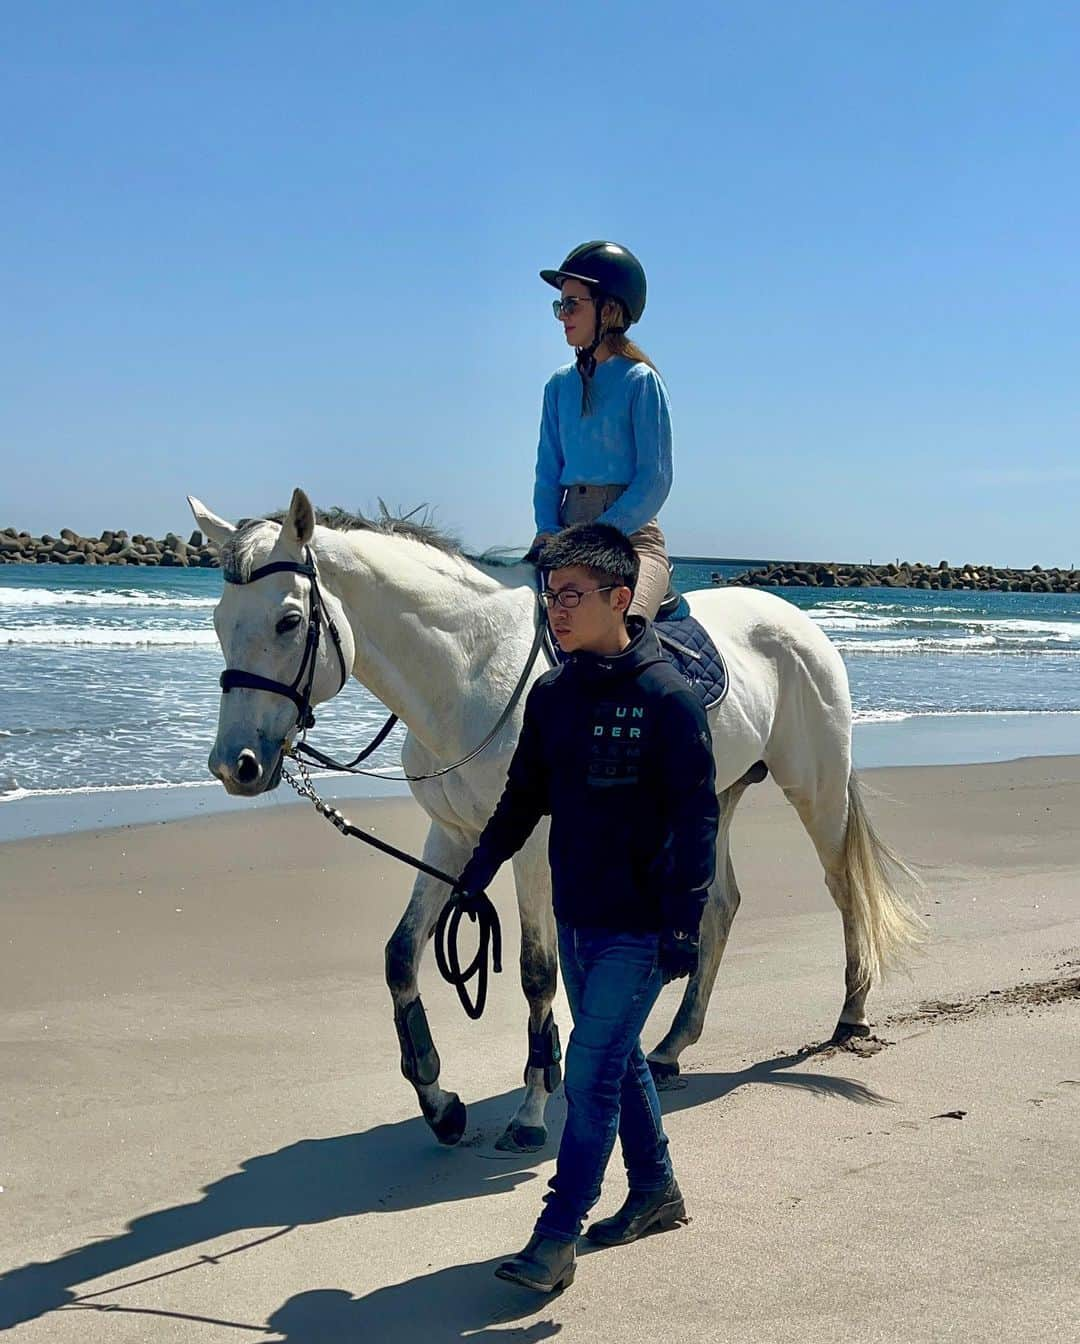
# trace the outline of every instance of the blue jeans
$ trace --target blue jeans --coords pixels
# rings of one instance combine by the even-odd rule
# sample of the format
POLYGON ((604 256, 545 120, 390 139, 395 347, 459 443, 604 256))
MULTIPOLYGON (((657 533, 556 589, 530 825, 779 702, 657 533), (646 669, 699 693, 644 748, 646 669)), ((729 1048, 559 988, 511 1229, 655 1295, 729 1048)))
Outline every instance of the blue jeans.
POLYGON ((618 1132, 630 1187, 638 1192, 663 1189, 673 1180, 667 1138, 662 1127, 659 1098, 639 1041, 640 1033, 664 983, 657 963, 658 935, 559 925, 560 964, 574 1022, 565 1057, 566 1121, 553 1178, 535 1231, 558 1241, 571 1242, 580 1234, 585 1216, 599 1198, 602 1179, 618 1132))

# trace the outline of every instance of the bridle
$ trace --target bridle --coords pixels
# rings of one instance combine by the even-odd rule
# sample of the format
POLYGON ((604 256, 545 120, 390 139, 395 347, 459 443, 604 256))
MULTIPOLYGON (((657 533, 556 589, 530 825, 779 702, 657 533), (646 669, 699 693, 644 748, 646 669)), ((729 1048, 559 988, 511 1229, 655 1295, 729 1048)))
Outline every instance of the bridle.
POLYGON ((225 581, 238 586, 249 584, 279 572, 297 573, 309 579, 308 623, 304 650, 299 669, 292 683, 279 682, 242 669, 228 668, 220 674, 220 684, 223 694, 237 688, 267 691, 290 699, 297 708, 295 727, 303 733, 315 723, 311 705, 311 696, 316 671, 322 624, 324 623, 336 651, 339 665, 340 679, 335 696, 349 680, 338 628, 327 610, 319 587, 316 568, 309 547, 304 547, 305 562, 276 561, 254 569, 245 579, 225 573, 225 581))

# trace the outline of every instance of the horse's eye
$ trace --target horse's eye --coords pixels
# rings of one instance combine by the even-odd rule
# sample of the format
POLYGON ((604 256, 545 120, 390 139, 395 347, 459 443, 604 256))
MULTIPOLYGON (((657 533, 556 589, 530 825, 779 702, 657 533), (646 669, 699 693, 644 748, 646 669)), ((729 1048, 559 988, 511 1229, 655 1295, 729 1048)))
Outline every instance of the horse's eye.
POLYGON ((301 621, 301 615, 297 612, 293 612, 284 616, 277 622, 276 631, 279 635, 283 635, 297 628, 301 621))

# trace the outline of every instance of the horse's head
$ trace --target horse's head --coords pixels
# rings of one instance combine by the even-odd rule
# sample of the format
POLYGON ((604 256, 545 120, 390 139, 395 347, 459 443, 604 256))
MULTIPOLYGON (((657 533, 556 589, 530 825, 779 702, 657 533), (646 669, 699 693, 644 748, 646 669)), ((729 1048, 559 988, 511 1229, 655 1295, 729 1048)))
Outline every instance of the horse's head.
POLYGON ((315 526, 315 514, 307 495, 297 488, 281 525, 261 520, 234 527, 189 496, 190 507, 203 533, 220 545, 225 586, 213 619, 228 670, 223 685, 217 735, 207 763, 211 773, 221 780, 229 794, 253 796, 278 786, 285 744, 294 735, 303 700, 311 706, 331 699, 338 691, 356 656, 352 633, 340 602, 320 576, 317 591, 306 573, 315 526), (328 629, 331 620, 339 635, 341 656, 328 629))

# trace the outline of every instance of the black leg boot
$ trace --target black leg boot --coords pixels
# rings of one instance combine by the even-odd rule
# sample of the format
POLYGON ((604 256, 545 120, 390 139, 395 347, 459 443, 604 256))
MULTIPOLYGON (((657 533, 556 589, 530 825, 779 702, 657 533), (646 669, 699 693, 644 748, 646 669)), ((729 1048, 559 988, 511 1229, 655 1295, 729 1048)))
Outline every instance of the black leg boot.
POLYGON ((663 1190, 643 1192, 630 1191, 621 1209, 615 1215, 590 1225, 586 1234, 590 1240, 604 1246, 614 1246, 628 1244, 648 1232, 667 1230, 687 1221, 685 1204, 677 1183, 673 1178, 669 1186, 663 1190))
POLYGON ((497 1277, 523 1285, 536 1291, 548 1293, 567 1287, 572 1283, 576 1272, 574 1243, 566 1243, 534 1233, 523 1251, 497 1267, 495 1273, 497 1277))

